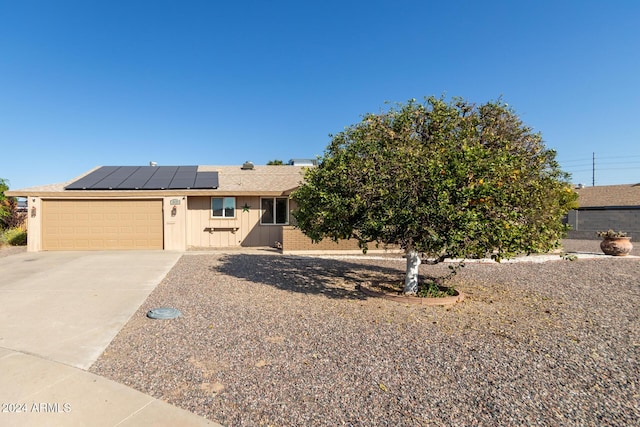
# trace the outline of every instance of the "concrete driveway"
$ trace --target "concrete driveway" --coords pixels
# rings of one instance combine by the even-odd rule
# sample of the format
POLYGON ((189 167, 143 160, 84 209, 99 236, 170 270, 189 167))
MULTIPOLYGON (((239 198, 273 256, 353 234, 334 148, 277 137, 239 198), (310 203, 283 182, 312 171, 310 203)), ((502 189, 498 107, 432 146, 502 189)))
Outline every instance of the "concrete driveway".
POLYGON ((99 356, 180 257, 181 253, 156 251, 130 252, 60 252, 22 253, 0 258, 0 389, 0 425, 5 426, 200 426, 220 426, 215 423, 117 383, 85 371, 99 356))
POLYGON ((181 253, 156 251, 132 252, 115 252, 54 252, 24 253, 0 259, 0 346, 36 355, 83 369, 88 369, 180 257, 181 253))

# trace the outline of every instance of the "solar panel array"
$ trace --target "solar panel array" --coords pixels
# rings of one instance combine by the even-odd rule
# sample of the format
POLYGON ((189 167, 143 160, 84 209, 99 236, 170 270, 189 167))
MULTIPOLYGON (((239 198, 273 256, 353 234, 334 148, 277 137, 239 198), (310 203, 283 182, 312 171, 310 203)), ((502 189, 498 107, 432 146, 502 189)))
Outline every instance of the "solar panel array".
POLYGON ((104 166, 77 180, 64 188, 68 190, 152 190, 175 189, 217 189, 219 184, 217 172, 198 172, 198 166, 104 166))

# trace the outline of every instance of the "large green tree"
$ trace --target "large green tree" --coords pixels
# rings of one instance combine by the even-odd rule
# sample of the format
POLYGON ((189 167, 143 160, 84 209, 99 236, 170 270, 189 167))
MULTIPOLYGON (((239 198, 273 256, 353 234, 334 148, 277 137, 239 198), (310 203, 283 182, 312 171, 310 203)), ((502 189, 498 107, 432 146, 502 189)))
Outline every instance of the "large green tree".
POLYGON ((371 243, 398 245, 406 252, 407 264, 404 293, 415 294, 418 288, 418 268, 421 262, 437 263, 447 258, 473 258, 490 256, 498 261, 522 253, 545 252, 557 247, 566 230, 561 219, 574 204, 577 197, 570 187, 567 174, 560 169, 553 150, 545 148, 540 135, 524 124, 510 107, 500 100, 477 106, 457 97, 452 100, 430 97, 423 104, 412 100, 378 114, 366 114, 361 122, 348 127, 333 137, 317 167, 308 169, 303 183, 292 195, 298 206, 293 214, 300 229, 315 242, 325 239, 357 239, 365 252, 371 243))

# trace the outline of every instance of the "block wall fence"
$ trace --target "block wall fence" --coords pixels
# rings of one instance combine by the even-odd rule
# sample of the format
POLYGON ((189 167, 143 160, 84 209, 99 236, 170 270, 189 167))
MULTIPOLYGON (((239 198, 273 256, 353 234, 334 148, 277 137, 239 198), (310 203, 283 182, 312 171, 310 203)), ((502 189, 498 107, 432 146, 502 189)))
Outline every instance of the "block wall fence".
POLYGON ((567 222, 572 228, 568 233, 568 238, 579 239, 592 239, 601 240, 596 234, 597 231, 605 231, 610 229, 627 232, 635 240, 640 241, 640 208, 630 207, 632 208, 586 209, 571 210, 567 216, 567 222))

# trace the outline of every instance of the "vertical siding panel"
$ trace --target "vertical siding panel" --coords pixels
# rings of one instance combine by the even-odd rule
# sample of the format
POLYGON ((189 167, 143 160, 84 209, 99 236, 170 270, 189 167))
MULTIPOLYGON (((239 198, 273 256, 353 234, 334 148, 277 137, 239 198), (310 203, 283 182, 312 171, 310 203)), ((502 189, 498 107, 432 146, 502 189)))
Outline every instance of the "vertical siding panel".
POLYGON ((203 246, 207 247, 211 246, 212 242, 212 234, 205 230, 209 225, 209 219, 211 215, 211 197, 200 197, 199 200, 199 212, 198 210, 200 225, 197 231, 202 237, 203 242, 203 246))
POLYGON ((239 206, 238 214, 240 219, 239 224, 241 228, 241 235, 239 238, 240 242, 238 243, 242 246, 254 246, 259 245, 259 240, 256 235, 258 231, 255 226, 258 215, 257 211, 259 203, 259 198, 253 197, 242 197, 238 199, 238 208, 239 206), (249 208, 248 212, 243 212, 241 208, 246 204, 249 208))
POLYGON ((252 246, 250 239, 250 235, 251 229, 250 225, 251 211, 253 209, 252 202, 250 197, 237 197, 237 214, 239 218, 239 225, 240 229, 238 233, 237 239, 239 240, 239 245, 244 246, 252 246), (250 207, 248 212, 244 212, 242 208, 246 205, 250 207))
POLYGON ((253 228, 252 234, 253 238, 252 241, 252 245, 257 246, 263 245, 262 244, 261 234, 262 232, 260 224, 261 209, 260 202, 260 197, 255 197, 253 200, 253 204, 254 208, 252 211, 251 224, 252 230, 253 228))
POLYGON ((188 233, 190 234, 191 245, 197 247, 202 246, 202 244, 199 233, 195 233, 199 226, 199 220, 196 209, 197 199, 193 197, 188 197, 187 201, 188 207, 189 227, 188 233))
POLYGON ((210 245, 208 233, 204 229, 208 226, 209 204, 209 197, 189 197, 188 201, 190 222, 190 229, 189 231, 192 237, 192 245, 198 247, 206 247, 210 245))
POLYGON ((190 228, 189 233, 191 246, 201 247, 258 246, 272 246, 276 241, 283 242, 282 226, 270 225, 260 225, 261 209, 259 196, 236 196, 236 219, 212 219, 210 215, 210 197, 204 196, 188 197, 188 211, 190 228), (204 229, 209 228, 240 228, 235 234, 229 230, 220 230, 210 233, 204 229), (242 212, 245 205, 249 206, 248 212, 242 212))
POLYGON ((255 208, 252 211, 250 226, 252 230, 252 246, 259 246, 263 244, 260 237, 261 235, 260 216, 261 214, 260 197, 254 197, 251 205, 255 208))
POLYGON ((202 197, 198 199, 198 212, 199 226, 197 231, 200 235, 202 239, 202 246, 210 246, 210 237, 205 230, 208 224, 208 219, 210 207, 204 205, 208 205, 206 197, 202 197))

